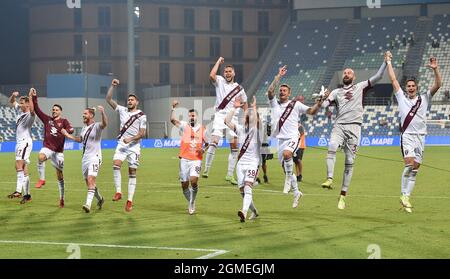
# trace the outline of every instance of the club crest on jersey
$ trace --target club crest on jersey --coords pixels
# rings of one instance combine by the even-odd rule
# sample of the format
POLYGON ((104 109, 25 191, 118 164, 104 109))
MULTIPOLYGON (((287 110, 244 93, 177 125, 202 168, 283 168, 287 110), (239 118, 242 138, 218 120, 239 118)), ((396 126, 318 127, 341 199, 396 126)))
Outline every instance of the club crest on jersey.
POLYGON ((51 128, 50 132, 52 136, 57 136, 57 132, 58 132, 56 128, 57 127, 51 127, 51 128))
POLYGON ((345 99, 350 100, 352 99, 353 95, 352 91, 348 91, 344 94, 345 98, 345 99))

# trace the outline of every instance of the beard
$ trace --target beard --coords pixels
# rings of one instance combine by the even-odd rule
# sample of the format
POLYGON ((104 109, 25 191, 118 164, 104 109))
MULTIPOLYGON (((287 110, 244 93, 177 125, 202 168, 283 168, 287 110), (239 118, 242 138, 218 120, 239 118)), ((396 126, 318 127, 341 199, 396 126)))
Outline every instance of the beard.
POLYGON ((195 120, 190 120, 190 126, 193 127, 195 126, 195 120))
POLYGON ((347 79, 343 78, 345 79, 342 80, 344 85, 350 85, 353 81, 354 80, 349 78, 347 79))

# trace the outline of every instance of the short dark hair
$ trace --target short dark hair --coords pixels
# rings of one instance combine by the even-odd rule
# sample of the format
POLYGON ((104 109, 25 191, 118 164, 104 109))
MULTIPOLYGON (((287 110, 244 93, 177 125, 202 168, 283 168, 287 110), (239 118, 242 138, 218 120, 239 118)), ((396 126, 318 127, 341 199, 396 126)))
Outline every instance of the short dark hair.
POLYGON ((194 109, 190 109, 189 112, 190 113, 195 112, 193 113, 198 114, 196 110, 194 109))
POLYGON ((234 71, 234 66, 230 64, 228 64, 224 66, 224 70, 226 68, 232 68, 234 71))
POLYGON ((57 104, 54 104, 53 107, 57 106, 55 107, 57 107, 62 111, 63 110, 61 105, 57 104))
POLYGON ((138 96, 133 93, 129 93, 131 94, 128 94, 128 99, 130 97, 134 97, 138 102, 139 100, 139 98, 137 97, 138 96))
POLYGON ((19 102, 20 100, 24 100, 25 103, 29 103, 29 97, 27 96, 22 96, 19 98, 19 102))
POLYGON ((417 80, 416 77, 412 76, 411 77, 407 77, 405 83, 406 85, 409 81, 413 81, 417 86, 418 82, 417 80))

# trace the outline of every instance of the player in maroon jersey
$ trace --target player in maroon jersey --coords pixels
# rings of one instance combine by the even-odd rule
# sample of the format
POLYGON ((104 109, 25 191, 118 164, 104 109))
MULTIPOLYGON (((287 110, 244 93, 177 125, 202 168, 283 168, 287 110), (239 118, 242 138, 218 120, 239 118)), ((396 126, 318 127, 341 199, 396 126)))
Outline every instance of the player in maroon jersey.
POLYGON ((37 95, 34 91, 32 100, 34 105, 35 112, 44 125, 44 137, 43 148, 40 150, 38 158, 38 170, 40 178, 35 188, 41 188, 45 183, 45 161, 50 159, 56 170, 57 177, 60 196, 59 208, 64 208, 64 179, 63 175, 64 159, 64 155, 63 153, 64 149, 65 137, 61 132, 62 128, 71 134, 75 131, 74 130, 68 120, 61 117, 62 111, 62 107, 55 103, 52 108, 52 115, 50 116, 42 112, 38 105, 37 95))

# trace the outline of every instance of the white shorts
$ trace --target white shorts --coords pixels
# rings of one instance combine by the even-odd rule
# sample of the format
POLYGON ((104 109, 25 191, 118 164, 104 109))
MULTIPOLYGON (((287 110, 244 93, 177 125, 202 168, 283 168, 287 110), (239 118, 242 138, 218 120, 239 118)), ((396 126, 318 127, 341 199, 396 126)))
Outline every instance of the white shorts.
MULTIPOLYGON (((227 114, 227 112, 222 110, 223 111, 217 112, 216 112, 214 116, 213 129, 211 135, 214 136, 218 136, 219 138, 223 138, 224 134, 223 135, 223 130, 226 129, 228 133, 226 134, 227 138, 230 138, 237 137, 237 134, 228 127, 224 122, 227 114)), ((238 120, 237 116, 234 116, 231 123, 238 124, 238 120)))
POLYGON ((299 136, 294 138, 288 139, 278 139, 278 158, 280 163, 282 164, 283 162, 283 151, 287 150, 288 151, 292 152, 294 156, 299 146, 300 141, 300 137, 299 136))
POLYGON ((402 134, 401 137, 401 147, 402 153, 404 158, 409 158, 413 157, 415 162, 421 164, 423 159, 423 155, 425 147, 425 135, 411 134, 402 134))
POLYGON ((180 159, 179 170, 179 178, 181 182, 186 182, 190 180, 190 177, 199 177, 201 171, 201 167, 202 161, 200 160, 190 160, 182 158, 180 159))
POLYGON ((47 159, 47 160, 51 160, 52 165, 57 169, 61 171, 63 170, 64 166, 64 154, 62 153, 53 151, 45 147, 43 147, 40 151, 39 153, 41 153, 45 155, 47 159))
POLYGON ((258 174, 258 165, 257 163, 253 164, 247 163, 242 163, 238 162, 236 169, 237 175, 237 180, 239 188, 244 187, 246 182, 253 184, 255 181, 258 174))
POLYGON ((21 160, 25 161, 26 164, 29 164, 30 162, 29 158, 32 150, 32 139, 27 139, 25 140, 17 141, 15 151, 16 157, 16 161, 20 161, 21 160))
POLYGON ((123 161, 127 160, 128 164, 129 164, 129 168, 137 169, 139 165, 140 153, 140 147, 141 146, 137 145, 138 149, 135 145, 131 147, 123 144, 119 143, 116 148, 114 156, 113 155, 113 160, 119 160, 123 162, 123 161))
POLYGON ((358 124, 335 124, 332 130, 330 138, 330 144, 341 148, 349 148, 355 153, 359 144, 361 136, 361 126, 358 124))
POLYGON ((82 174, 85 180, 88 176, 92 176, 97 177, 99 172, 100 167, 102 163, 102 162, 101 158, 92 158, 88 159, 83 159, 82 162, 82 174))

